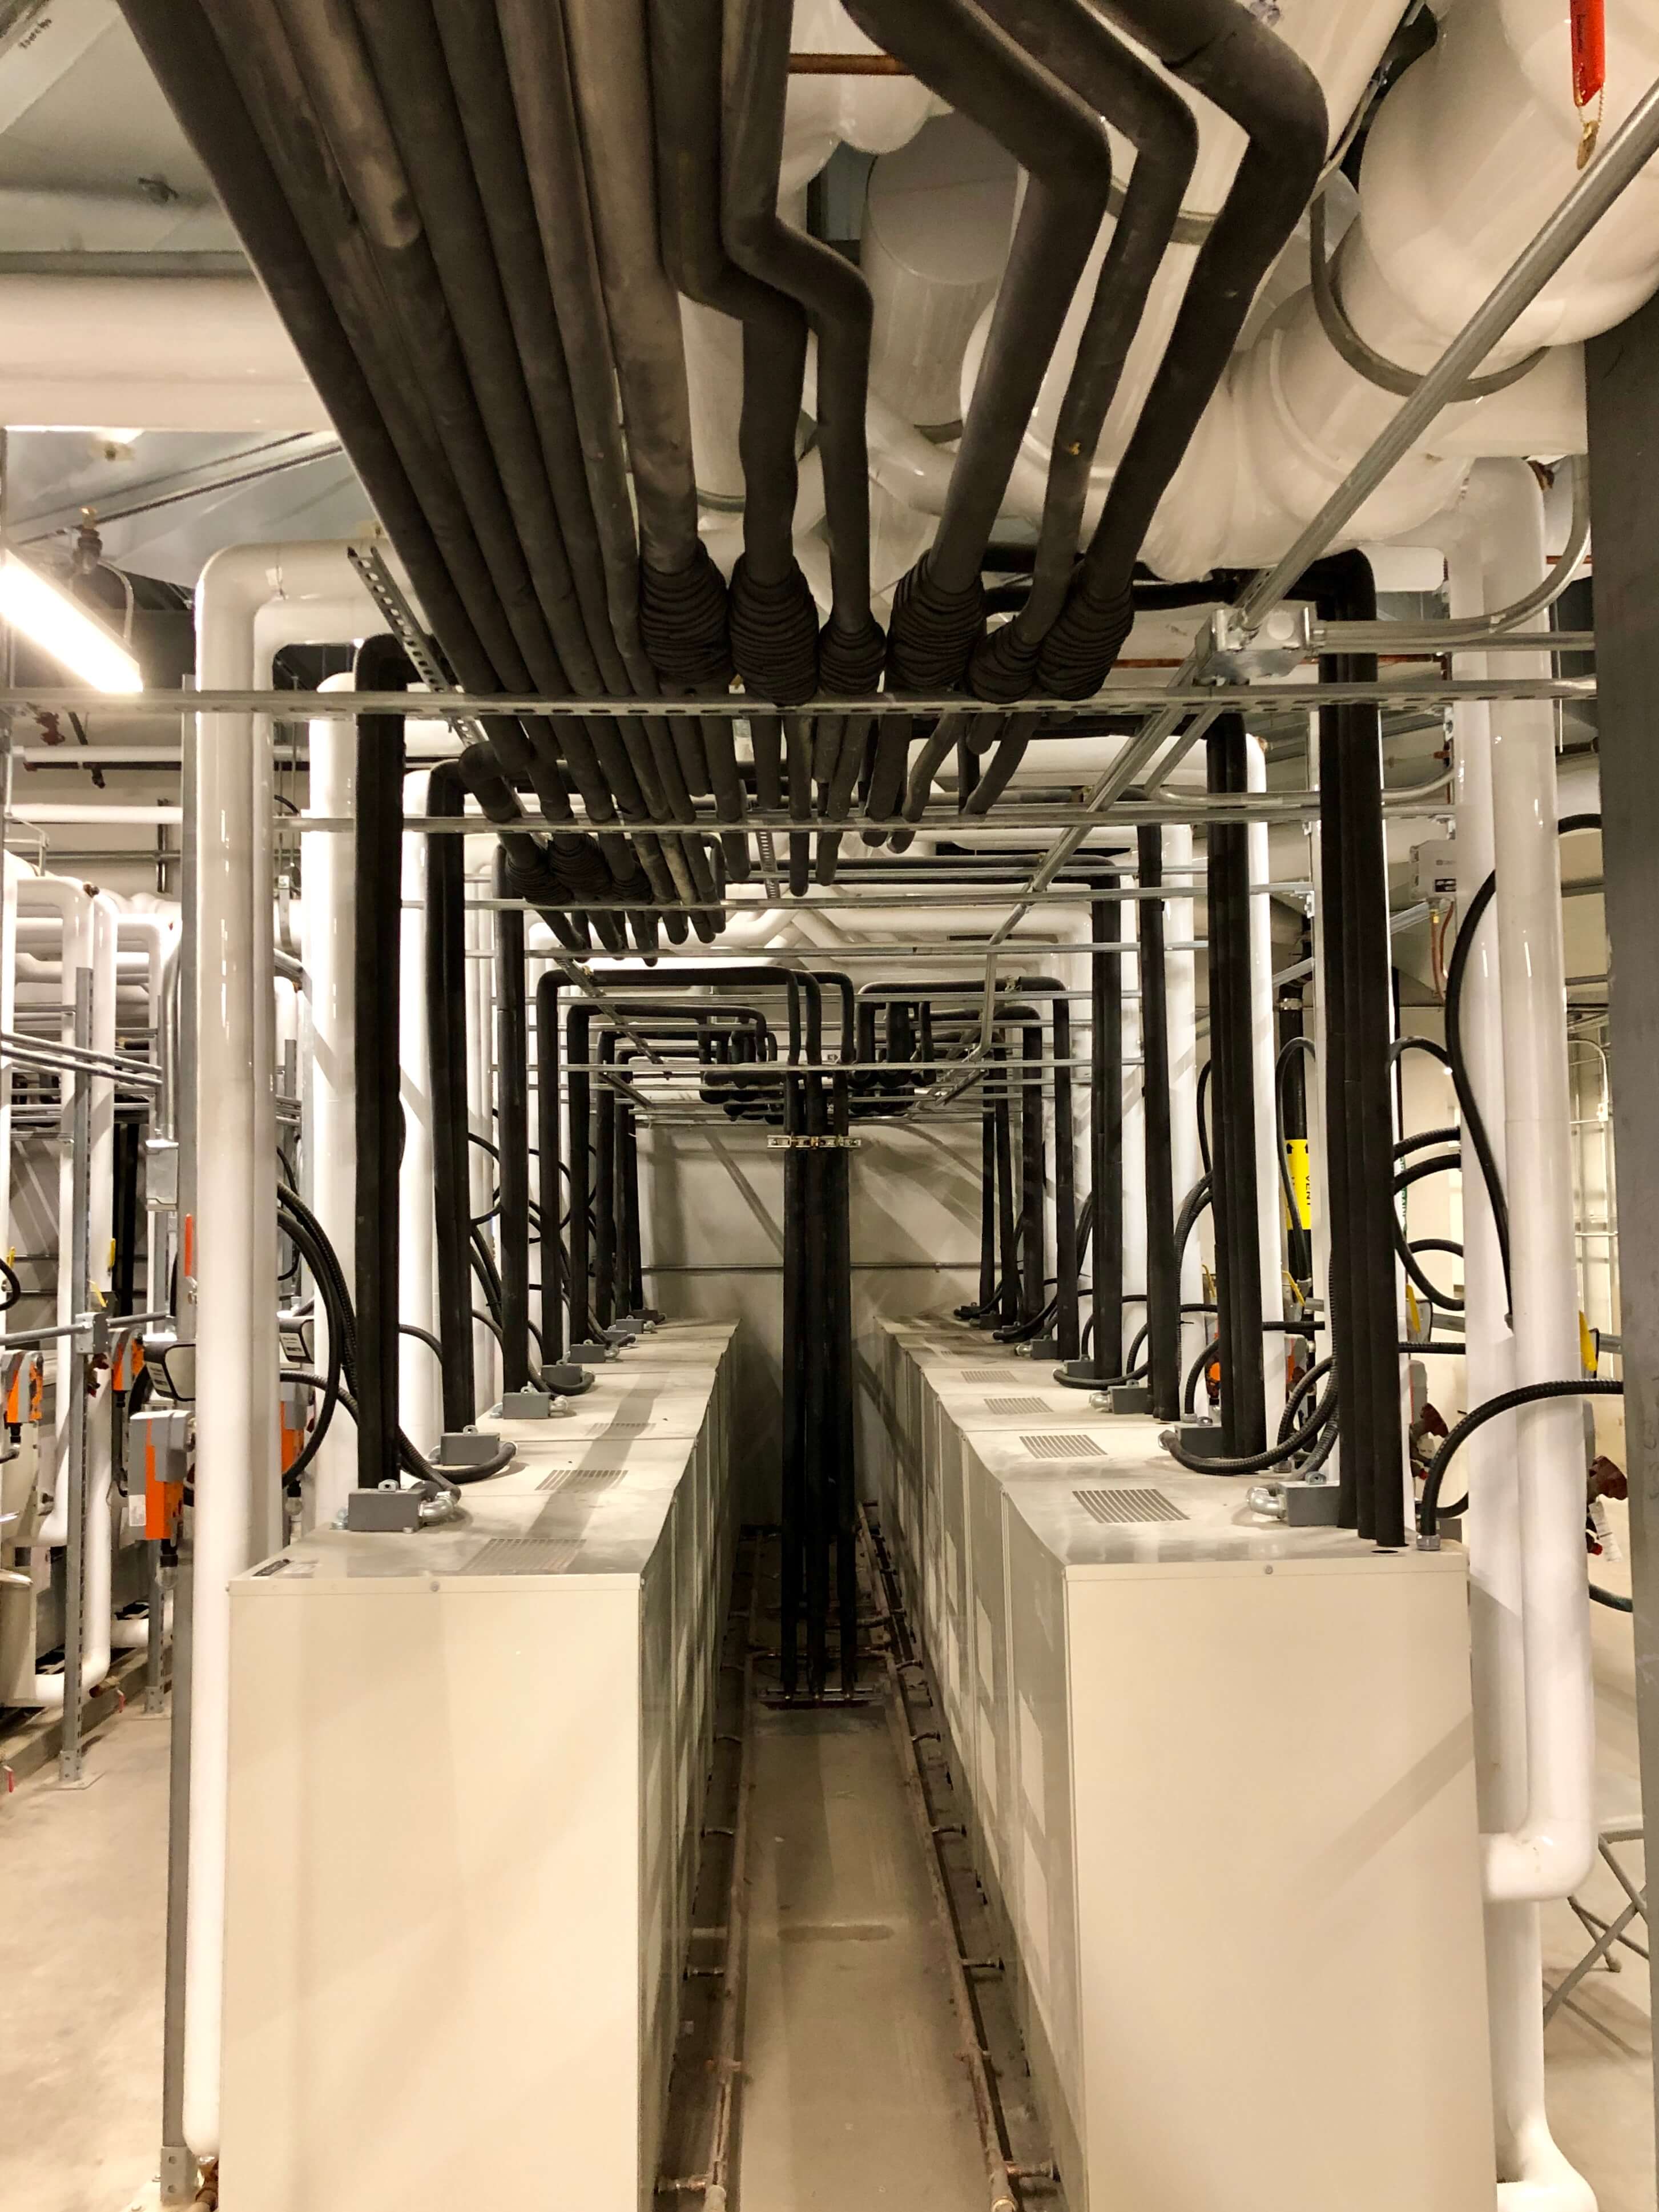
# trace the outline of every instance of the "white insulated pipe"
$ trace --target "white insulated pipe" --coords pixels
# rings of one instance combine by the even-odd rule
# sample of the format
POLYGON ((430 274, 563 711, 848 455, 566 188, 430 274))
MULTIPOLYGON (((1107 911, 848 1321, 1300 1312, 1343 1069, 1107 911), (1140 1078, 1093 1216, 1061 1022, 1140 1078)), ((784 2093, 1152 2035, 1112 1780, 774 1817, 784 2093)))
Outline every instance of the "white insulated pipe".
MULTIPOLYGON (((228 1725, 229 1582, 281 1541, 276 1419, 276 1177, 273 1066, 274 990, 270 902, 271 742, 269 720, 244 714, 205 713, 198 717, 196 1316, 198 1401, 184 2081, 185 2135, 198 2158, 216 2155, 218 2143, 228 1725)), ((337 541, 226 548, 207 563, 197 591, 198 681, 204 690, 260 689, 282 643, 335 641, 379 629, 381 620, 337 541)))
MULTIPOLYGON (((337 1256, 355 1304, 355 832, 301 832, 301 921, 310 1046, 305 1073, 303 1147, 311 1206, 337 1256)), ((355 814, 356 724, 329 718, 309 723, 309 813, 325 819, 352 819, 355 814)), ((302 1476, 308 1525, 326 1527, 343 1505, 356 1478, 356 1449, 352 1425, 340 1414, 331 1425, 307 1475, 302 1476)), ((328 1318, 319 1297, 314 1306, 314 1346, 319 1371, 325 1371, 329 1338, 328 1318)), ((348 674, 325 678, 325 689, 350 688, 348 674)))
MULTIPOLYGON (((1565 0, 1462 0, 1443 15, 1436 44, 1382 100, 1368 137, 1359 184, 1359 213, 1334 258, 1332 283, 1353 328, 1378 354, 1409 373, 1430 368, 1575 185, 1581 125, 1571 98, 1565 0)), ((1254 343, 1236 356, 1160 506, 1143 556, 1161 574, 1184 578, 1218 565, 1267 563, 1282 553, 1397 411, 1401 400, 1344 360, 1323 331, 1310 289, 1276 313, 1254 343)), ((1397 537, 1424 524, 1455 499, 1474 453, 1573 451, 1582 429, 1582 373, 1550 363, 1547 387, 1560 415, 1552 432, 1526 387, 1450 407, 1352 518, 1340 543, 1397 537)), ((1482 367, 1486 374, 1516 364, 1537 347, 1562 348, 1616 325, 1640 306, 1659 284, 1659 166, 1650 162, 1521 315, 1482 367)), ((1634 6, 1608 11, 1604 142, 1659 76, 1659 10, 1634 6)), ((1322 9, 1346 31, 1348 12, 1322 9)))
MULTIPOLYGON (((400 1096, 404 1115, 404 1143, 398 1179, 399 1225, 398 1315, 401 1320, 434 1334, 438 1325, 434 1180, 434 1122, 425 988, 428 837, 407 832, 402 841, 402 900, 399 1000, 400 1096)), ((419 1451, 435 1453, 442 1435, 441 1368, 429 1345, 403 1334, 398 1351, 400 1422, 419 1451)), ((426 812, 429 771, 422 771, 404 778, 404 812, 413 816, 426 812)))
MULTIPOLYGON (((1578 1378, 1580 1362, 1562 916, 1552 708, 1547 702, 1508 700, 1491 707, 1492 816, 1515 1376, 1516 1384, 1578 1378)), ((1525 1815, 1517 1826, 1484 1838, 1486 1893, 1495 1900, 1530 1901, 1571 1895, 1595 1859, 1593 1674, 1583 1540, 1584 1456, 1582 1407, 1570 1398, 1526 1407, 1517 1415, 1528 1790, 1525 1815)), ((1483 584, 1489 606, 1501 605, 1536 583, 1546 569, 1541 494, 1528 466, 1521 461, 1478 464, 1471 495, 1481 514, 1483 584)), ((1489 654, 1492 675, 1529 679, 1548 675, 1547 654, 1489 654)))
MULTIPOLYGON (((74 1075, 66 1070, 61 1078, 56 1326, 66 1328, 82 1310, 88 1291, 107 1297, 112 1208, 114 1081, 94 1075, 89 1084, 90 1132, 87 1285, 74 1279, 74 1075)), ((113 901, 65 878, 23 875, 16 882, 19 906, 46 911, 60 927, 65 1003, 62 1041, 74 1044, 73 977, 84 968, 92 981, 92 1049, 112 1056, 116 1044, 117 912, 113 901)), ((106 1372, 86 1410, 86 1520, 82 1682, 83 1692, 100 1682, 110 1664, 113 1530, 109 1518, 112 1473, 112 1402, 106 1372)), ((54 1341, 53 1496, 52 1507, 34 1533, 36 1547, 60 1547, 69 1542, 69 1443, 70 1405, 66 1338, 54 1341)), ((43 1709, 62 1709, 67 1675, 36 1673, 32 1699, 43 1709)))
MULTIPOLYGON (((1468 1554, 1478 1814, 1483 1834, 1511 1834, 1524 1826, 1528 1800, 1527 1700, 1524 1670, 1522 1537, 1517 1415, 1505 1414, 1475 1432, 1463 1448, 1460 1463, 1470 1500, 1464 1529, 1468 1554)), ((1484 1914, 1498 2205, 1506 2212, 1595 2212, 1595 2196, 1554 2143, 1547 2121, 1541 2007, 1541 1938, 1538 1905, 1487 1899, 1484 1914)), ((1514 1385, 1516 1354, 1493 1218, 1478 1162, 1466 1133, 1462 1145, 1467 1402, 1475 1406, 1514 1385)), ((1506 1140, 1507 1108, 1495 918, 1489 914, 1472 946, 1462 1010, 1462 1048, 1505 1190, 1513 1192, 1506 1140)), ((1494 866, 1492 707, 1473 701, 1453 708, 1460 892, 1466 902, 1494 866)), ((1470 480, 1447 550, 1451 616, 1477 616, 1499 602, 1491 598, 1483 549, 1513 526, 1518 489, 1507 470, 1478 470, 1470 480)), ((1483 672, 1485 656, 1469 656, 1455 664, 1461 677, 1483 672)), ((1582 1533, 1577 1539, 1577 1572, 1583 1577, 1582 1533)))
POLYGON ((252 275, 187 278, 0 274, 0 421, 35 428, 82 428, 108 423, 143 429, 283 433, 330 430, 333 426, 267 295, 252 275))

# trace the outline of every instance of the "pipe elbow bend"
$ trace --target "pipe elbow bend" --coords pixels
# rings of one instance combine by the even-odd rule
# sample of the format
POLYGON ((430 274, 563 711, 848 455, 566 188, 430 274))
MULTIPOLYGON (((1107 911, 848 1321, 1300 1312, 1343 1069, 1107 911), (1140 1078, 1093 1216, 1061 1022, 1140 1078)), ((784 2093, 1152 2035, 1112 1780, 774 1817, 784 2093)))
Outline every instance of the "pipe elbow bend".
POLYGON ((1483 1896, 1488 1903, 1540 1903, 1570 1897, 1584 1881, 1595 1860, 1598 1833, 1593 1819, 1586 1814, 1583 1818, 1559 1816, 1545 1824, 1513 1832, 1482 1835, 1481 1846, 1483 1896))

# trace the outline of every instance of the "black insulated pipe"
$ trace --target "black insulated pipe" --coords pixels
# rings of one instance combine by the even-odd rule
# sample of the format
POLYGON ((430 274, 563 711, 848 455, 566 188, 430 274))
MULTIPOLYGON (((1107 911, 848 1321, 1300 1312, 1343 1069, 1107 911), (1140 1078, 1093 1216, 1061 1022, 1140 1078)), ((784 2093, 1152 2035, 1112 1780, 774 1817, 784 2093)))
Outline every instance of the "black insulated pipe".
POLYGON ((1022 1079, 1020 1092, 1022 1322, 1032 1322, 1044 1309, 1046 1286, 1046 1150, 1044 1139, 1044 1091, 1041 1066, 1045 1041, 1040 1012, 1028 1008, 1020 1036, 1022 1079))
POLYGON ((561 1073, 559 1026, 561 977, 550 972, 538 981, 536 1005, 538 1145, 539 1178, 541 1345, 544 1362, 550 1366, 562 1361, 565 1343, 563 1314, 564 1285, 568 1269, 561 1226, 564 1204, 560 1111, 561 1073))
POLYGON ((1054 1334, 1056 1354, 1065 1363, 1077 1358, 1079 1351, 1079 1252, 1075 1182, 1075 1137, 1073 1107, 1072 1036, 1069 1004, 1062 992, 1053 999, 1051 1017, 1054 1098, 1056 1281, 1054 1334))
POLYGON ((1093 951, 1091 956, 1091 1200, 1093 1224, 1091 1269, 1091 1355, 1096 1378, 1103 1383, 1119 1374, 1123 1341, 1122 1078, 1121 954, 1115 950, 1122 927, 1116 877, 1107 874, 1089 908, 1093 951))
MULTIPOLYGON (((1176 1421, 1180 1416, 1180 1257, 1176 1246, 1165 941, 1165 908, 1161 896, 1143 897, 1137 905, 1146 1231, 1147 1347, 1150 1410, 1156 1419, 1176 1421)), ((1160 891, 1163 883, 1163 834, 1161 825, 1148 823, 1137 831, 1138 873, 1141 891, 1160 891)))
POLYGON ((1064 611, 1046 635, 1038 664, 1037 688, 1052 696, 1085 697, 1103 684, 1133 622, 1133 569, 1159 501, 1184 454, 1230 356, 1261 282, 1281 251, 1316 185, 1327 149, 1328 116, 1319 82, 1286 44, 1235 0, 1105 0, 1103 9, 1185 83, 1213 102, 1244 130, 1249 141, 1228 194, 1194 260, 1178 315, 1084 560, 1072 582, 1064 611))
MULTIPOLYGON (((503 908, 495 916, 497 1138, 500 1160, 498 1234, 502 1300, 501 1325, 502 1390, 526 1390, 532 1383, 529 1254, 530 1228, 527 1007, 524 915, 522 909, 503 908)), ((505 876, 505 855, 497 855, 498 896, 505 876)))
MULTIPOLYGON (((398 1391, 398 1179, 401 1139, 399 1019, 404 746, 403 716, 363 714, 356 722, 354 951, 356 1135, 355 1255, 356 1331, 357 1481, 362 1489, 398 1486, 399 1469, 398 1391)), ((382 692, 404 690, 416 676, 398 640, 381 635, 363 641, 354 664, 356 689, 382 692)))
POLYGON ((590 1231, 592 1134, 591 1085, 588 1070, 592 1008, 580 1002, 570 1007, 566 1028, 568 1146, 570 1173, 567 1295, 570 1345, 574 1348, 594 1340, 590 1290, 591 1252, 590 1231))
MULTIPOLYGON (((1344 1506, 1351 1504, 1358 1532, 1391 1549, 1405 1543, 1404 1449, 1399 1382, 1392 1073, 1393 1004, 1379 708, 1374 703, 1320 709, 1321 853, 1327 1021, 1326 1147, 1331 1212, 1331 1336, 1340 1398, 1340 1468, 1344 1506)), ((1376 620, 1376 593, 1370 565, 1357 551, 1321 563, 1312 577, 1322 619, 1376 620)), ((1364 684, 1377 680, 1375 655, 1322 656, 1322 681, 1364 684)))
MULTIPOLYGON (((1207 835, 1208 927, 1215 1248, 1222 1378, 1221 1420, 1224 1453, 1231 1459, 1265 1451, 1267 1437, 1249 966, 1249 896, 1246 825, 1211 822, 1207 835)), ((1247 788, 1247 739, 1241 715, 1218 715, 1206 739, 1208 790, 1217 797, 1247 788)))

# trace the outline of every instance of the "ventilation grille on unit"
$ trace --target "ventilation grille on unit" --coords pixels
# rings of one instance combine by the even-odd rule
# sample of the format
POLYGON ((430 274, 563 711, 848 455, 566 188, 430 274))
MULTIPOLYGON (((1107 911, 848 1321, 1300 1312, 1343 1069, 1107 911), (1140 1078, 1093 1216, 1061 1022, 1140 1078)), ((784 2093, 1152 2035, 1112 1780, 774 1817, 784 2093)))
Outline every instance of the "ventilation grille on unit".
POLYGON ((471 1576, 551 1575, 562 1572, 575 1559, 580 1547, 574 1541, 554 1541, 518 1537, 501 1537, 488 1540, 459 1572, 471 1576))
POLYGON ((999 1382, 1007 1380, 1007 1369, 975 1368, 960 1370, 960 1379, 972 1382, 999 1382))
POLYGON ((617 1416, 613 1417, 608 1424, 605 1433, 637 1433, 649 1427, 650 1416, 617 1416))
POLYGON ((1020 1442, 1033 1457, 1054 1460, 1105 1456, 1099 1447, 1085 1436, 1064 1432, 1021 1436, 1020 1442))
POLYGON ((587 1491, 610 1486, 624 1480, 627 1470, 615 1468, 563 1468, 555 1470, 544 1478, 537 1487, 543 1492, 550 1492, 577 1486, 587 1491))
POLYGON ((1125 1488, 1114 1490, 1086 1489, 1073 1491, 1074 1498, 1097 1522, 1106 1524, 1144 1523, 1158 1522, 1184 1521, 1188 1517, 1183 1510, 1156 1489, 1125 1488))
POLYGON ((988 1396, 983 1401, 988 1412, 1001 1414, 1041 1414, 1048 1410, 1044 1400, 1040 1397, 1027 1395, 988 1396))

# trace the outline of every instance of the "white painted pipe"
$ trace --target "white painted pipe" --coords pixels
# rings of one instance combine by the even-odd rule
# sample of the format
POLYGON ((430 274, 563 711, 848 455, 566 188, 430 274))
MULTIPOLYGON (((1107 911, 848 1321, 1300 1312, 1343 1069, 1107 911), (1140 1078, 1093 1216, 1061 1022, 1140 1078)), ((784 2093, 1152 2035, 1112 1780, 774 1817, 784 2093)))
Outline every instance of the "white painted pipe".
MULTIPOLYGON (((1516 1383, 1577 1378, 1580 1361, 1553 708, 1545 702, 1507 701, 1492 708, 1493 831, 1504 1072, 1505 1147, 1516 1383)), ((1517 1826, 1484 1838, 1486 1893, 1496 1900, 1539 1900, 1571 1894, 1595 1861, 1593 1673, 1583 1544, 1583 1437, 1582 1407, 1567 1399, 1526 1407, 1518 1415, 1528 1774, 1526 1815, 1517 1826)), ((1478 464, 1478 498, 1486 503, 1482 571, 1489 605, 1503 604, 1535 582, 1546 568, 1541 496, 1530 470, 1521 461, 1478 464)), ((1490 655, 1494 675, 1528 678, 1548 674, 1547 655, 1490 655)))
MULTIPOLYGON (((301 912, 309 1039, 304 1086, 303 1151, 310 1205, 339 1260, 349 1291, 355 1300, 355 832, 301 832, 301 912)), ((356 725, 331 719, 317 719, 309 725, 309 812, 325 818, 351 820, 355 813, 356 725)), ((337 1416, 302 1482, 307 1524, 327 1526, 343 1506, 356 1478, 356 1437, 349 1421, 337 1416)), ((315 1304, 314 1346, 319 1372, 326 1370, 330 1326, 320 1299, 315 1304)), ((349 673, 326 678, 324 689, 350 688, 349 673)))
MULTIPOLYGON (((82 1308, 88 1290, 107 1296, 112 1206, 114 1082, 94 1075, 89 1085, 90 1135, 87 1285, 76 1282, 72 1261, 75 1237, 73 1129, 75 1079, 66 1072, 60 1080, 62 1151, 59 1165, 56 1324, 64 1328, 82 1308)), ((82 1595, 82 1690, 94 1688, 109 1669, 113 1531, 109 1516, 112 1478, 112 1404, 106 1374, 86 1408, 86 1528, 82 1595)), ((112 1055, 116 1041, 116 909, 112 901, 64 878, 29 876, 17 885, 20 904, 47 911, 61 929, 63 965, 71 976, 84 967, 92 977, 92 1047, 112 1055)), ((71 1406, 66 1339, 56 1340, 52 1507, 34 1534, 36 1547, 61 1547, 69 1541, 69 1434, 71 1406)), ((66 1675, 36 1674, 32 1697, 42 1709, 61 1709, 65 1696, 66 1675)), ((62 1034, 64 1042, 74 1043, 73 1006, 68 995, 62 1034)))
MULTIPOLYGON (((272 1083, 273 988, 270 894, 270 726, 246 715, 212 714, 198 716, 196 1328, 198 1390, 189 1860, 184 2041, 185 2136, 198 2157, 214 2155, 218 2145, 228 1708, 229 1582, 279 1542, 282 1522, 277 1475, 275 1119, 272 1083)), ((280 644, 365 635, 381 622, 337 541, 227 548, 209 562, 197 590, 198 680, 207 690, 259 686, 280 644)))
MULTIPOLYGON (((1465 1525, 1469 1561, 1478 1811, 1483 1833, 1511 1833, 1524 1826, 1528 1797, 1527 1705, 1524 1671, 1522 1534, 1516 1416, 1493 1420, 1471 1437, 1461 1457, 1470 1501, 1465 1525)), ((1553 2142, 1546 2111, 1540 1916, 1536 1904, 1486 1901, 1486 1948, 1498 2204, 1504 2212, 1595 2212, 1595 2195, 1553 2142)), ((1493 1219, 1478 1162, 1466 1135, 1462 1146, 1462 1189, 1467 1398, 1472 1407, 1514 1385, 1516 1354, 1493 1219)), ((1473 945, 1462 1006, 1462 1048, 1505 1189, 1511 1191, 1497 932, 1490 915, 1473 945)), ((1494 866, 1492 709, 1486 702, 1462 702, 1454 710, 1460 894, 1466 903, 1494 866)), ((1516 526, 1516 491, 1507 471, 1479 470, 1471 479, 1447 549, 1452 616, 1475 616, 1492 605, 1483 548, 1516 526)), ((1486 669, 1484 656, 1458 660, 1456 673, 1474 678, 1486 669)), ((1577 1572, 1584 1574, 1580 1534, 1577 1572)))
MULTIPOLYGON (((44 826, 179 826, 183 821, 183 809, 177 805, 40 801, 25 795, 12 809, 12 818, 21 823, 44 826)), ((139 853, 135 858, 149 857, 139 853)))
MULTIPOLYGON (((404 1115, 404 1143, 399 1174, 398 1318, 432 1334, 437 1328, 433 1108, 425 989, 428 837, 406 832, 402 841, 402 896, 399 1016, 400 1095, 404 1115)), ((441 1364, 428 1345, 405 1334, 398 1341, 400 1423, 419 1450, 434 1452, 443 1432, 441 1364)), ((404 812, 424 812, 430 775, 422 770, 404 779, 404 812)))

